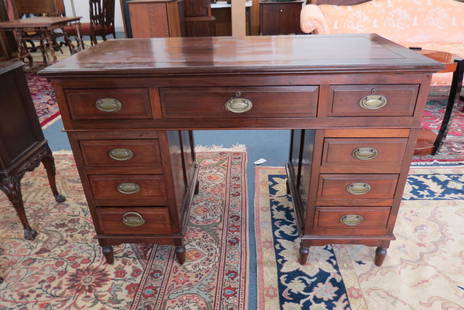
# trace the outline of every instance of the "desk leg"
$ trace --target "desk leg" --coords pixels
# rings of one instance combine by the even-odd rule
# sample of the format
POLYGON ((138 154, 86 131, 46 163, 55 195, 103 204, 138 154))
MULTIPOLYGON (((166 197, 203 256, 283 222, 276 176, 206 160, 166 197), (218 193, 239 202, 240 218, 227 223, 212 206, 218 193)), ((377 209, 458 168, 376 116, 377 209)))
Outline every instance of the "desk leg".
POLYGON ((22 195, 21 190, 21 179, 23 175, 17 175, 15 176, 7 176, 2 179, 0 184, 0 188, 7 196, 13 205, 22 224, 24 229, 24 238, 27 240, 33 240, 37 236, 37 232, 31 228, 29 224, 25 213, 22 195))
POLYGON ((446 138, 448 127, 452 114, 452 113, 456 100, 458 100, 462 86, 464 69, 464 60, 454 60, 457 64, 456 70, 453 74, 452 84, 451 87, 447 105, 443 120, 438 134, 435 141, 433 150, 432 155, 436 154, 441 146, 442 140, 446 138))

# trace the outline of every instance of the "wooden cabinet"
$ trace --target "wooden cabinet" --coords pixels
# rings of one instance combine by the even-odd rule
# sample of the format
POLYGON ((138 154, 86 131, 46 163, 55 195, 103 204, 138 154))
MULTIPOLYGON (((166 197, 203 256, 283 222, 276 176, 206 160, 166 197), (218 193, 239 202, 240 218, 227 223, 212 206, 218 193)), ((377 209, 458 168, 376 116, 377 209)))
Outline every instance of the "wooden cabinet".
POLYGON ((29 224, 25 213, 21 190, 21 180, 25 173, 34 169, 42 162, 46 169, 52 192, 57 202, 62 202, 66 199, 58 193, 55 181, 55 167, 53 155, 42 132, 22 68, 24 63, 15 61, 0 62, 0 83, 1 87, 0 116, 0 188, 7 196, 13 205, 24 228, 24 238, 30 240, 35 238, 37 233, 29 224))
POLYGON ((131 32, 133 38, 166 37, 179 37, 184 35, 184 24, 183 20, 184 10, 184 5, 183 0, 133 0, 127 2, 129 13, 131 32))
POLYGON ((296 34, 300 34, 304 33, 300 29, 300 14, 304 1, 300 0, 260 0, 260 34, 263 35, 296 34))
POLYGON ((440 64, 375 35, 337 35, 333 36, 263 36, 239 39, 222 37, 108 41, 45 69, 41 73, 53 80, 65 127, 69 136, 99 241, 108 260, 112 261, 112 245, 127 242, 152 242, 176 245, 180 262, 185 260, 183 238, 190 201, 198 187, 192 131, 198 129, 292 129, 289 163, 287 167, 289 192, 293 195, 301 238, 300 263, 305 263, 311 246, 339 243, 354 243, 377 247, 376 265, 381 265, 393 236, 393 230, 415 143, 425 101, 428 95, 431 73, 441 69, 440 64))

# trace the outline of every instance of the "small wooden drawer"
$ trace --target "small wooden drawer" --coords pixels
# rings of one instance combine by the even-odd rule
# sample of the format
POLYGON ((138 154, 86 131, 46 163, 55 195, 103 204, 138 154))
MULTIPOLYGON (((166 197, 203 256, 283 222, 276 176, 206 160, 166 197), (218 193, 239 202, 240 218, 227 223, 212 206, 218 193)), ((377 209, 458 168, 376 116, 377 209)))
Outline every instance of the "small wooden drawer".
POLYGON ((317 112, 318 86, 277 86, 273 87, 208 87, 176 88, 161 88, 160 95, 163 114, 164 118, 220 118, 251 117, 315 117, 317 112))
POLYGON ((88 175, 93 196, 97 205, 166 205, 167 201, 166 189, 163 175, 88 175))
POLYGON ((168 234, 173 232, 169 215, 169 211, 167 207, 97 207, 96 209, 98 224, 101 230, 101 234, 116 234, 120 235, 143 234, 168 234))
POLYGON ((353 205, 368 205, 377 202, 376 205, 391 205, 395 193, 398 176, 397 174, 321 174, 319 179, 318 198, 317 205, 339 205, 348 201, 353 205))
POLYGON ((331 86, 330 101, 330 105, 328 113, 329 116, 413 116, 418 92, 418 85, 336 85, 331 86))
POLYGON ((152 118, 152 113, 150 101, 149 90, 144 88, 131 88, 127 89, 71 89, 65 90, 65 93, 69 109, 71 119, 76 120, 101 119, 148 119, 152 118))
POLYGON ((321 173, 328 173, 332 172, 339 173, 362 173, 369 172, 378 173, 399 172, 401 164, 406 148, 408 138, 324 138, 321 173))
POLYGON ((352 207, 317 207, 314 220, 313 233, 318 234, 343 235, 356 235, 360 234, 365 235, 370 235, 383 234, 387 233, 387 225, 391 208, 389 207, 364 207, 360 208, 352 207))
POLYGON ((159 142, 158 139, 148 139, 146 140, 80 140, 80 146, 83 159, 86 166, 111 167, 117 166, 134 167, 147 167, 158 168, 161 173, 162 167, 159 142))

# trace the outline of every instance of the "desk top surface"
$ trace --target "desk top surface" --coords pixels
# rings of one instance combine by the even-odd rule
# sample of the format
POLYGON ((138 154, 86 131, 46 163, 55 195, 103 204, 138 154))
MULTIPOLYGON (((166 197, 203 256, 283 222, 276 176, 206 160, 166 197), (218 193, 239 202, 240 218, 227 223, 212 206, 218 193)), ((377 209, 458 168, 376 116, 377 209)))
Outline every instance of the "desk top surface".
POLYGON ((436 72, 444 65, 374 34, 362 34, 360 35, 314 35, 292 36, 258 36, 239 39, 227 37, 178 38, 128 39, 106 41, 76 54, 41 71, 43 75, 51 77, 132 75, 171 75, 261 73, 270 72, 283 73, 352 72, 392 72, 417 71, 436 72))
POLYGON ((6 21, 0 22, 0 29, 5 28, 12 29, 10 28, 19 29, 25 28, 44 27, 49 27, 58 24, 65 24, 72 21, 77 21, 81 19, 81 17, 44 17, 33 17, 20 19, 16 19, 11 21, 6 21))

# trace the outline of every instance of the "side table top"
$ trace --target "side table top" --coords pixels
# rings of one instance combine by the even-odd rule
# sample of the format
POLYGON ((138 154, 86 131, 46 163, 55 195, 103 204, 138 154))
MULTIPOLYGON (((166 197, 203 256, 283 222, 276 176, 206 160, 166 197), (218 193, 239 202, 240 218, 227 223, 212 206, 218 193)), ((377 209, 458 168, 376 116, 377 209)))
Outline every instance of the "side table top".
POLYGON ((418 53, 432 59, 441 63, 445 65, 444 69, 439 72, 441 73, 450 72, 454 72, 457 67, 457 63, 454 61, 460 57, 456 55, 448 52, 433 50, 429 50, 423 49, 421 50, 417 50, 418 53))
POLYGON ((10 21, 6 21, 0 22, 0 29, 16 29, 31 28, 35 28, 50 27, 59 24, 65 24, 69 22, 81 20, 81 17, 40 17, 34 17, 21 19, 17 19, 10 21))

